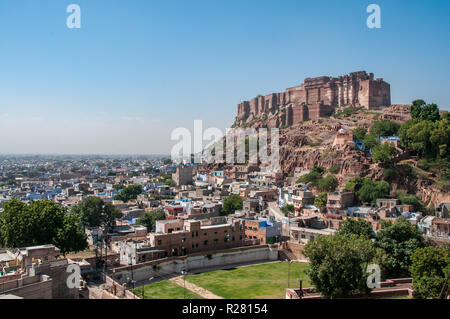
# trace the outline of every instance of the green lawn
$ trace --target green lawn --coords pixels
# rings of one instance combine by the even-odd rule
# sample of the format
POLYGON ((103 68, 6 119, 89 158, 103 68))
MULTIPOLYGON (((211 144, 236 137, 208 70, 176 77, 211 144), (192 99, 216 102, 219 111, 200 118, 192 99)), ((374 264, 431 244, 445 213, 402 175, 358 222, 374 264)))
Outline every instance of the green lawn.
MULTIPOLYGON (((210 291, 217 295, 227 299, 284 299, 288 280, 288 262, 277 262, 265 264, 247 266, 225 270, 220 270, 186 276, 186 280, 210 291)), ((307 264, 292 262, 290 268, 290 287, 295 288, 299 287, 299 278, 303 278, 303 287, 310 287, 310 283, 308 277, 305 272, 309 267, 307 264)))
MULTIPOLYGON (((142 290, 145 286, 144 295, 144 299, 184 299, 184 288, 176 284, 166 280, 162 281, 135 288, 132 292, 141 299, 142 297, 142 290)), ((186 299, 203 299, 202 297, 186 289, 186 299)))
POLYGON ((403 295, 401 296, 395 296, 391 297, 381 298, 379 299, 412 299, 407 295, 403 295))

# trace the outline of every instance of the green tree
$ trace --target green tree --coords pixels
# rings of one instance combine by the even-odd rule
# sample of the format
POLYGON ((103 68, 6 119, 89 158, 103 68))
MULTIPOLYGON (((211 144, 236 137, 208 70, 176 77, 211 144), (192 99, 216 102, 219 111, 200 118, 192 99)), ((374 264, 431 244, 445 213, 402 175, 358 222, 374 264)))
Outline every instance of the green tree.
POLYGON ((367 133, 367 129, 363 127, 357 127, 352 131, 354 138, 354 139, 359 140, 363 140, 367 133))
POLYGON ((323 174, 325 171, 325 169, 323 167, 314 165, 310 172, 298 178, 297 183, 312 183, 313 185, 317 185, 317 182, 321 179, 323 174))
POLYGON ((407 194, 407 192, 403 190, 397 190, 396 194, 396 198, 398 198, 401 202, 402 204, 409 205, 413 205, 415 210, 422 210, 423 208, 423 206, 421 202, 416 195, 411 194, 407 194))
POLYGON ((283 215, 288 216, 289 213, 293 213, 295 209, 293 205, 288 204, 281 208, 281 211, 285 214, 283 215))
POLYGON ((100 197, 89 196, 77 204, 72 207, 71 212, 79 215, 81 222, 84 227, 97 227, 104 226, 111 227, 115 225, 115 220, 121 217, 122 215, 117 207, 113 206, 112 203, 105 203, 100 197))
POLYGON ((382 249, 386 252, 387 256, 385 264, 383 265, 386 269, 388 275, 392 277, 405 276, 409 276, 409 268, 411 264, 411 256, 416 249, 423 246, 422 235, 415 225, 412 224, 402 217, 399 217, 395 223, 383 223, 381 229, 377 232, 376 239, 376 246, 382 249))
POLYGON ((396 153, 397 151, 395 146, 391 143, 387 142, 376 146, 373 148, 372 157, 375 162, 379 162, 384 164, 388 164, 392 163, 393 159, 393 157, 396 153))
POLYGON ((330 174, 326 176, 326 177, 319 180, 318 179, 317 186, 320 191, 325 191, 330 192, 335 190, 339 184, 337 179, 334 175, 330 174))
POLYGON ((315 197, 314 201, 314 205, 318 208, 322 208, 326 206, 327 202, 327 192, 323 192, 321 193, 315 197))
POLYGON ((232 214, 237 210, 241 210, 243 207, 243 200, 237 195, 232 195, 226 198, 225 198, 223 202, 223 206, 221 211, 221 215, 228 215, 232 214))
POLYGON ((103 209, 102 218, 102 225, 106 227, 113 228, 116 224, 116 219, 121 218, 123 215, 118 208, 113 205, 111 205, 113 204, 109 202, 104 205, 103 209))
POLYGON ((130 186, 123 188, 120 193, 115 196, 114 199, 116 200, 120 200, 124 202, 127 202, 131 200, 136 200, 137 196, 143 192, 142 186, 140 185, 130 185, 130 186))
POLYGON ((85 232, 80 219, 78 215, 73 213, 69 213, 64 216, 64 220, 63 227, 57 229, 57 237, 55 241, 55 245, 59 248, 62 254, 65 255, 70 252, 75 252, 84 250, 88 247, 87 240, 87 236, 85 232))
POLYGON ((370 130, 370 134, 376 137, 392 136, 397 134, 398 131, 400 127, 400 124, 394 121, 386 120, 381 120, 376 122, 372 125, 372 126, 370 130))
POLYGON ((416 249, 411 256, 411 264, 410 271, 413 279, 414 297, 422 299, 427 298, 431 298, 435 299, 439 297, 447 276, 450 270, 450 247, 425 247, 416 249))
POLYGON ((306 245, 303 252, 310 262, 310 269, 308 272, 309 277, 316 290, 323 296, 327 298, 336 298, 348 296, 354 293, 367 293, 370 291, 366 283, 368 274, 366 272, 367 265, 372 261, 375 256, 376 252, 372 242, 366 238, 353 235, 346 236, 338 234, 327 236, 320 236, 314 240, 310 240, 306 245))
POLYGON ((364 202, 375 203, 378 198, 384 198, 389 195, 390 187, 391 187, 387 182, 383 181, 373 181, 367 178, 364 178, 360 187, 357 191, 356 194, 359 199, 364 202))
POLYGON ((442 120, 435 122, 432 130, 430 136, 430 142, 432 150, 432 153, 436 155, 441 158, 450 158, 450 120, 444 117, 442 120))
POLYGON ((342 227, 339 229, 338 233, 345 235, 353 235, 362 236, 368 238, 372 237, 373 231, 370 222, 367 221, 363 219, 348 218, 342 223, 342 227))
POLYGON ((149 232, 154 232, 155 230, 156 221, 159 220, 165 220, 166 218, 165 214, 163 210, 157 210, 150 212, 146 212, 137 219, 136 223, 139 225, 145 226, 149 232))
POLYGON ((365 148, 369 150, 374 148, 376 146, 380 144, 379 140, 375 136, 371 135, 366 135, 363 140, 363 145, 364 143, 365 148))
POLYGON ((437 105, 433 103, 432 104, 428 104, 423 100, 416 100, 412 102, 411 109, 411 117, 414 119, 425 120, 434 122, 440 120, 440 116, 439 109, 437 105))
POLYGON ((28 204, 23 203, 16 199, 6 202, 3 206, 4 210, 0 217, 0 237, 2 241, 0 244, 5 247, 11 248, 51 244, 57 246, 61 251, 64 254, 70 251, 79 251, 87 247, 86 236, 82 227, 80 219, 75 214, 66 214, 66 210, 59 205, 48 200, 33 201, 28 204))
POLYGON ((348 191, 354 191, 354 192, 358 191, 360 187, 361 187, 364 180, 365 179, 361 178, 357 177, 358 178, 350 178, 347 182, 345 186, 345 189, 348 191))
POLYGON ((71 212, 79 215, 81 220, 84 227, 97 227, 101 225, 103 221, 103 212, 104 202, 100 197, 89 196, 81 201, 77 204, 72 207, 71 212))
POLYGON ((118 191, 122 189, 126 187, 125 186, 117 184, 115 185, 113 185, 113 190, 114 188, 117 192, 118 191))

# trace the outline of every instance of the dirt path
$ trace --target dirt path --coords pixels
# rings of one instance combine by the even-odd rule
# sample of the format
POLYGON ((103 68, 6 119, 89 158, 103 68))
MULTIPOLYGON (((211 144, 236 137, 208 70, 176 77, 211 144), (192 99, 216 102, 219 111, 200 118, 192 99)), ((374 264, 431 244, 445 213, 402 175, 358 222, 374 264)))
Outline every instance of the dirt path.
POLYGON ((220 297, 205 289, 187 281, 184 282, 184 281, 182 276, 174 277, 168 280, 182 287, 184 287, 184 283, 186 285, 186 289, 187 289, 199 295, 204 298, 209 299, 225 299, 221 297, 220 297))

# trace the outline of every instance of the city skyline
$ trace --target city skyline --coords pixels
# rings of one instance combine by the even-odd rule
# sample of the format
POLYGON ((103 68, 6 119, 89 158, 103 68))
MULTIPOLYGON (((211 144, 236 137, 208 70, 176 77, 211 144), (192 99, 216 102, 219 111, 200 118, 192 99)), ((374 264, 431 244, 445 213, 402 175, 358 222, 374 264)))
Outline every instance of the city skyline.
POLYGON ((419 97, 447 111, 450 106, 448 75, 450 71, 446 54, 450 45, 444 39, 450 23, 446 18, 450 3, 438 0, 431 4, 415 1, 376 1, 381 9, 381 29, 368 29, 366 8, 372 2, 332 1, 305 2, 233 1, 192 1, 188 2, 174 1, 136 1, 131 4, 118 1, 97 1, 79 1, 55 3, 51 1, 20 1, 0 3, 0 66, 3 75, 0 80, 0 154, 169 154, 175 142, 170 139, 171 131, 177 127, 193 128, 194 120, 203 119, 204 128, 217 127, 223 131, 234 122, 237 104, 258 95, 279 92, 302 83, 305 77, 338 76, 365 69, 391 84, 392 104, 407 104, 419 97), (81 29, 68 29, 66 8, 72 2, 81 7, 81 29))

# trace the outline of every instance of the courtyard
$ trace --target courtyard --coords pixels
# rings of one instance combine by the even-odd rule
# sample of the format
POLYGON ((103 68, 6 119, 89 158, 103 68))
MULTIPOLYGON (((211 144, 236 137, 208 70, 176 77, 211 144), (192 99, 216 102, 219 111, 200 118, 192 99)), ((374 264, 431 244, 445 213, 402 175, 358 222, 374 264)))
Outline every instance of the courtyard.
MULTIPOLYGON (((306 271, 309 267, 308 264, 293 262, 273 262, 212 271, 195 274, 189 274, 185 277, 186 281, 191 288, 194 285, 200 288, 199 290, 204 289, 219 297, 227 299, 285 299, 285 290, 288 285, 289 278, 289 288, 295 288, 299 287, 299 278, 303 279, 303 287, 309 287, 310 283, 306 271)), ((144 289, 144 299, 184 299, 184 288, 180 280, 178 285, 174 282, 167 280, 149 284, 143 287, 137 287, 134 291, 137 296, 142 297, 142 289, 144 289)), ((202 298, 201 296, 186 288, 186 299, 193 299, 202 298)))

